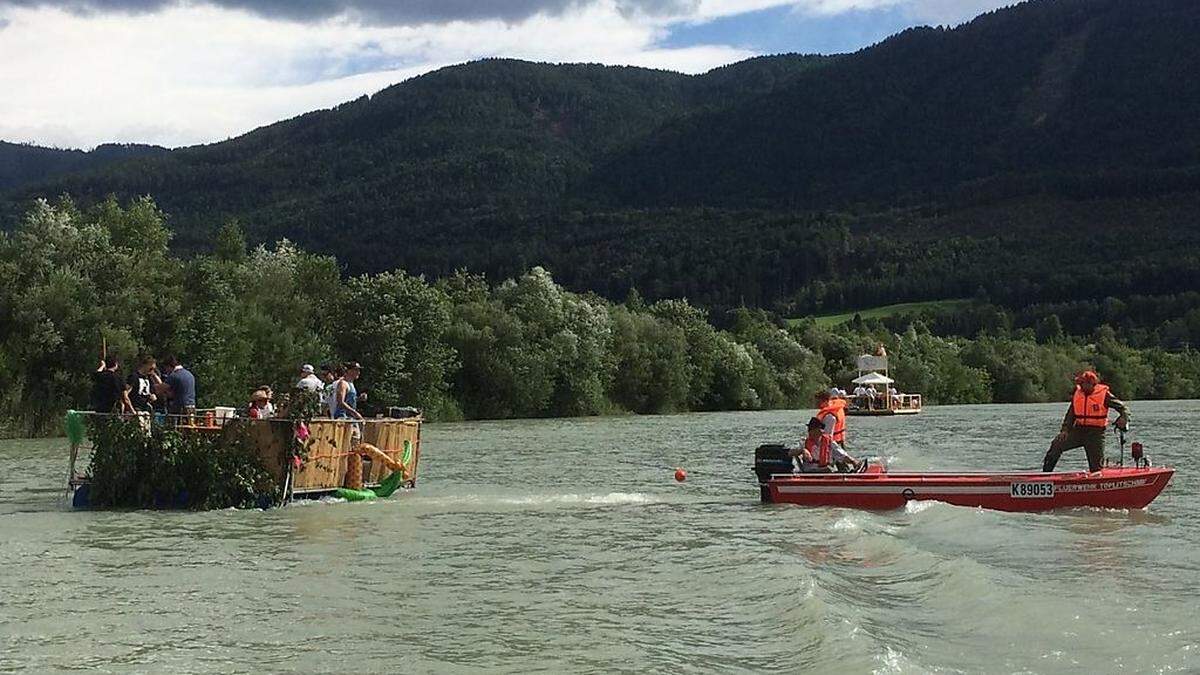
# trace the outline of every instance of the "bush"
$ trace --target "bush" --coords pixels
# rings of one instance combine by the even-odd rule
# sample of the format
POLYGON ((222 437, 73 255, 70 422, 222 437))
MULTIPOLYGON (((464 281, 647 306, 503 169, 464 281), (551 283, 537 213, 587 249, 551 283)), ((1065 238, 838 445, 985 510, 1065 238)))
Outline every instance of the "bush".
POLYGON ((157 423, 150 425, 149 433, 136 418, 91 418, 89 422, 89 436, 93 444, 93 456, 88 472, 91 479, 90 500, 93 506, 103 508, 159 508, 206 509, 263 507, 279 503, 283 488, 263 466, 257 449, 248 434, 248 424, 229 424, 219 433, 197 432, 184 433, 157 423))

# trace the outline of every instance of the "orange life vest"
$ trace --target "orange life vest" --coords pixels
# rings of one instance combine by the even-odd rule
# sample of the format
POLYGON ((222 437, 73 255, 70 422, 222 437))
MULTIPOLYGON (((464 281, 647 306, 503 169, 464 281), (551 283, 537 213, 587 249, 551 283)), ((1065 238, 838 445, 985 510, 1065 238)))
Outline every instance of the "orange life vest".
POLYGON ((1072 402, 1072 407, 1075 427, 1095 427, 1102 428, 1106 427, 1108 419, 1108 409, 1106 401, 1109 388, 1102 384, 1096 384, 1091 395, 1087 395, 1077 385, 1072 402))
POLYGON ((837 399, 830 399, 823 407, 818 410, 816 417, 823 422, 827 415, 832 414, 835 416, 835 423, 832 440, 840 444, 845 442, 846 415, 844 410, 847 406, 847 401, 839 398, 837 399))
POLYGON ((817 440, 805 437, 805 450, 810 457, 814 458, 818 466, 822 467, 826 467, 830 465, 832 461, 832 450, 829 436, 823 433, 817 440))

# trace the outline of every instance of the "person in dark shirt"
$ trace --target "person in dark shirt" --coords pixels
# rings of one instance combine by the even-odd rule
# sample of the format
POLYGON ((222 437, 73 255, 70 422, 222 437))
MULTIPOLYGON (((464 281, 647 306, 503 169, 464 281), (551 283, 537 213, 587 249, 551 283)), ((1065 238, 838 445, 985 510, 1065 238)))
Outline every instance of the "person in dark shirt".
POLYGON ((153 404, 157 397, 154 392, 153 374, 156 364, 155 360, 152 356, 146 355, 140 359, 138 367, 132 372, 126 382, 124 400, 125 411, 131 413, 148 413, 153 411, 153 404))
POLYGON ((93 373, 93 384, 91 400, 93 411, 99 413, 109 413, 120 412, 120 405, 123 398, 124 386, 119 374, 119 359, 114 355, 109 355, 100 361, 98 369, 93 373))
POLYGON ((181 365, 176 357, 169 354, 163 361, 165 373, 160 389, 161 393, 168 397, 168 412, 173 415, 184 415, 194 413, 196 404, 196 387, 194 375, 181 365))

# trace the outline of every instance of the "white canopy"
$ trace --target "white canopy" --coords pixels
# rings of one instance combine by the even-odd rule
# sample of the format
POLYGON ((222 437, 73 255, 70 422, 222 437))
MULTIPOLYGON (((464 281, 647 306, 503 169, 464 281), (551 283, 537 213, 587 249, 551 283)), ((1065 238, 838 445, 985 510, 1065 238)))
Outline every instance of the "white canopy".
POLYGON ((872 372, 852 380, 852 384, 871 385, 886 385, 894 383, 894 380, 886 376, 876 372, 872 372))

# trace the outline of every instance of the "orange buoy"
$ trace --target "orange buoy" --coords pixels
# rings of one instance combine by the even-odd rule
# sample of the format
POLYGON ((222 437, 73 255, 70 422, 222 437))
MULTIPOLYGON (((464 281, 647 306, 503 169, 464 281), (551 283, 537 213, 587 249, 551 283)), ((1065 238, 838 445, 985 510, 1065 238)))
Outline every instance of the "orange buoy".
POLYGON ((687 477, 687 472, 682 468, 676 468, 674 475, 675 481, 681 482, 685 481, 687 477))

